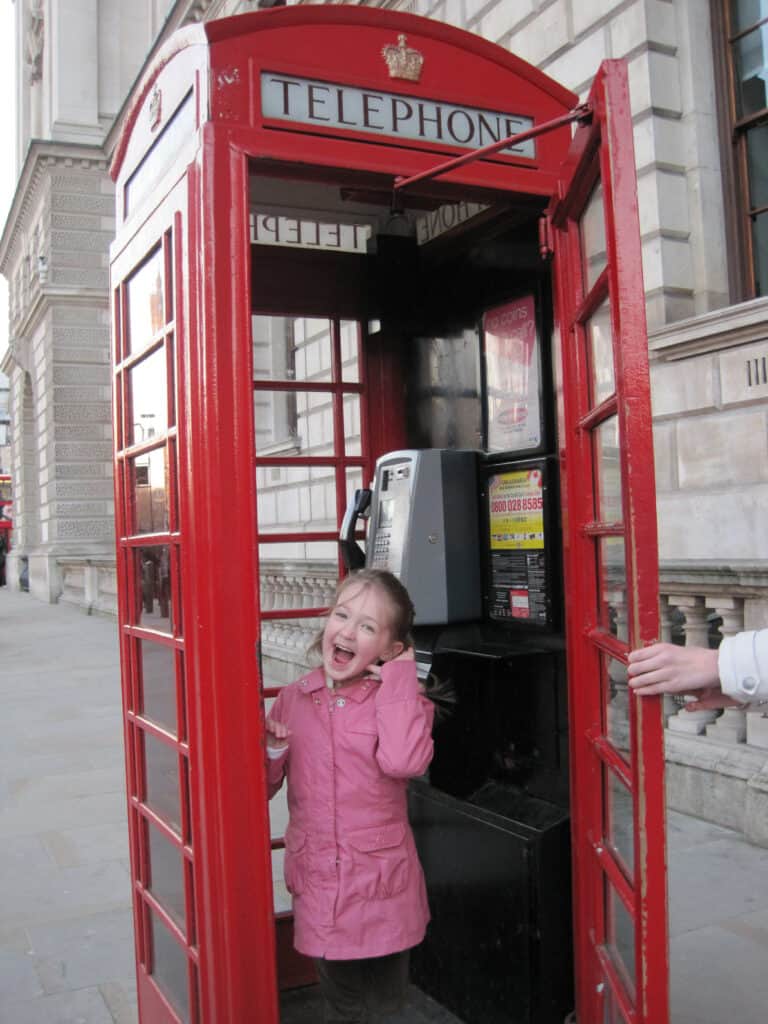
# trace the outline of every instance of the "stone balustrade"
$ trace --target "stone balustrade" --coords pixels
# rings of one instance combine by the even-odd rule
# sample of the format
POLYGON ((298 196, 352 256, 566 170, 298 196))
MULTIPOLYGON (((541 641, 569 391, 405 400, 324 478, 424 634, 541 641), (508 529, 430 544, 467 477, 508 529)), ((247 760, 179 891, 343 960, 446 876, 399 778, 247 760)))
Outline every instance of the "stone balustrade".
MULTIPOLYGON (((327 608, 332 602, 337 580, 338 566, 335 561, 263 561, 261 563, 261 608, 265 611, 276 609, 327 608)), ((306 671, 313 661, 307 653, 323 622, 321 617, 297 618, 284 618, 263 621, 261 635, 262 668, 264 675, 264 683, 267 687, 287 684, 306 671)))
MULTIPOLYGON (((742 831, 754 841, 768 846, 768 707, 689 712, 684 709, 685 698, 665 697, 667 776, 669 806, 742 831)), ((742 570, 731 567, 694 567, 689 564, 678 566, 662 566, 660 577, 660 638, 693 646, 716 647, 721 639, 745 629, 768 627, 768 569, 752 565, 742 570)))

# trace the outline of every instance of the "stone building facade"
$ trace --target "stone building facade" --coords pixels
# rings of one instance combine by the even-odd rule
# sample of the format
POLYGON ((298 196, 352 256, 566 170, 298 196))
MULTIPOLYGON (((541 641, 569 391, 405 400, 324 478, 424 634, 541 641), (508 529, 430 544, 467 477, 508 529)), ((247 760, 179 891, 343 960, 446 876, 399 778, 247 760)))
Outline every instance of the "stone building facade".
MULTIPOLYGON (((743 196, 754 184, 744 178, 759 154, 747 137, 746 158, 732 150, 734 134, 726 88, 729 54, 734 53, 739 124, 764 105, 762 30, 748 31, 759 4, 713 0, 370 0, 366 5, 406 10, 466 28, 514 52, 583 97, 602 59, 626 58, 630 79, 652 373, 664 631, 682 630, 689 644, 768 622, 768 447, 768 256, 760 225, 760 203, 743 196)), ((108 249, 112 234, 112 190, 107 168, 132 82, 163 39, 184 23, 254 10, 253 0, 149 0, 128 6, 116 0, 17 0, 17 53, 19 57, 18 189, 0 242, 0 269, 10 284, 10 347, 1 368, 10 378, 16 533, 8 579, 17 586, 25 566, 31 591, 43 600, 68 600, 94 611, 112 611, 115 602, 110 437, 108 249), (74 30, 82 42, 75 48, 66 45, 74 30)), ((753 813, 767 787, 768 717, 740 712, 683 714, 669 701, 670 800, 768 842, 768 816, 753 813)), ((329 582, 287 552, 285 562, 265 575, 265 603, 286 588, 299 604, 317 605, 329 582)), ((277 487, 263 509, 291 506, 290 524, 327 521, 311 495, 280 495, 277 487)), ((287 665, 303 643, 292 625, 270 625, 287 665)))

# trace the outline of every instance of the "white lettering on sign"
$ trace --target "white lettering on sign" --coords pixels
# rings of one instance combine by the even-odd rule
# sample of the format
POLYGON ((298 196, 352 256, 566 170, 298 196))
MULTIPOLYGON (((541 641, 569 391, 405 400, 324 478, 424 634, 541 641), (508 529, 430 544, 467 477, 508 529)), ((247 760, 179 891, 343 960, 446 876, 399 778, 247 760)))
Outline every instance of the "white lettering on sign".
POLYGON ((330 250, 352 253, 366 253, 368 240, 372 234, 371 224, 359 223, 342 223, 312 219, 300 216, 288 216, 270 212, 252 212, 250 216, 250 232, 251 242, 256 244, 330 250))
MULTIPOLYGON (((520 115, 454 105, 449 103, 359 88, 267 72, 261 72, 261 95, 262 115, 267 118, 333 128, 350 129, 390 137, 425 141, 471 149, 479 148, 532 128, 534 119, 520 115)), ((532 139, 499 151, 503 154, 535 159, 535 145, 532 139)))
POLYGON ((418 244, 423 245, 466 222, 488 209, 488 205, 469 202, 459 202, 459 203, 443 205, 416 220, 416 230, 418 244))

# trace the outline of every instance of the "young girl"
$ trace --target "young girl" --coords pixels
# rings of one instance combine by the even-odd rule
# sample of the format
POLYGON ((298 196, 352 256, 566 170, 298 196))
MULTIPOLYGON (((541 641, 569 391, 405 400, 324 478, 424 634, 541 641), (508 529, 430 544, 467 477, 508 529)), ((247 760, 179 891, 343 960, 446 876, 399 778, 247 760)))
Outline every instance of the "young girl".
POLYGON ((422 693, 417 677, 410 633, 414 612, 407 591, 391 573, 364 569, 347 577, 340 585, 321 636, 314 646, 320 650, 323 665, 281 691, 267 719, 270 798, 287 778, 290 819, 285 839, 285 882, 293 897, 295 947, 315 959, 324 998, 326 1022, 367 1022, 369 1012, 392 1013, 402 1005, 408 982, 408 950, 422 940, 429 917, 424 880, 407 816, 406 789, 408 778, 422 774, 431 760, 433 705, 422 693))

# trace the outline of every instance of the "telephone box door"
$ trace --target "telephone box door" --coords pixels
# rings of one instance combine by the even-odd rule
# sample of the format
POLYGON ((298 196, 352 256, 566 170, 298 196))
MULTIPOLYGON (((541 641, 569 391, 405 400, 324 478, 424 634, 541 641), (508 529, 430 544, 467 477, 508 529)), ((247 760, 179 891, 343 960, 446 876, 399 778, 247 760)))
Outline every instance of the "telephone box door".
POLYGON ((576 130, 556 199, 549 209, 562 372, 561 469, 563 473, 565 572, 569 671, 577 1007, 577 1020, 607 1024, 665 1024, 668 1020, 668 964, 665 867, 664 768, 661 698, 637 698, 628 692, 625 664, 628 651, 658 637, 657 541, 647 344, 631 116, 625 66, 619 61, 602 64, 590 93, 591 119, 576 130))

